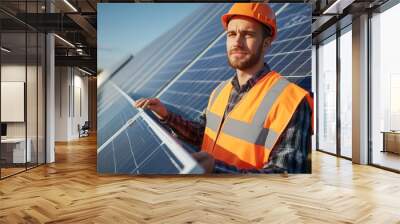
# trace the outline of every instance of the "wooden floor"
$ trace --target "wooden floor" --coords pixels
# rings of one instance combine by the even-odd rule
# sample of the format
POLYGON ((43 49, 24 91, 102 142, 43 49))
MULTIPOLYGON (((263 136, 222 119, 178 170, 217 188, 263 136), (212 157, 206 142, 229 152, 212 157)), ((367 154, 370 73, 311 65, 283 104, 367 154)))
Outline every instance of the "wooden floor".
POLYGON ((25 164, 18 164, 17 167, 11 167, 1 168, 1 178, 5 178, 9 176, 14 175, 18 173, 26 171, 28 169, 36 168, 37 164, 30 163, 27 163, 27 167, 25 167, 25 164))
POLYGON ((25 167, 21 168, 22 167, 18 167, 16 168, 1 168, 1 176, 2 178, 5 177, 21 172, 26 170, 26 168, 25 167))
POLYGON ((96 172, 96 142, 94 136, 66 144, 56 144, 56 163, 39 167, 0 181, 0 223, 185 223, 353 223, 400 223, 400 175, 368 166, 351 165, 351 162, 318 152, 313 152, 313 175, 290 175, 286 177, 278 175, 183 177, 144 177, 122 176, 99 176, 96 172))
POLYGON ((377 150, 373 152, 373 163, 376 164, 387 167, 397 170, 400 170, 400 154, 397 154, 389 152, 382 152, 378 150, 377 150))

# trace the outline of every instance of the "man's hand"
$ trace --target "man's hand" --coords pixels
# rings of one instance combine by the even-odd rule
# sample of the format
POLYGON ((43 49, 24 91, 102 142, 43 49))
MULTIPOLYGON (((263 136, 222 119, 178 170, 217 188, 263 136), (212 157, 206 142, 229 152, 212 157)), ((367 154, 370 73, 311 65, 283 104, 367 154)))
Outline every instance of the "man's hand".
POLYGON ((162 102, 157 98, 141 98, 135 102, 135 107, 145 109, 149 109, 153 111, 159 119, 164 120, 166 119, 168 115, 168 111, 162 102))
POLYGON ((199 152, 193 153, 191 154, 196 161, 202 166, 205 171, 205 173, 212 173, 214 169, 215 161, 215 160, 212 155, 211 155, 206 152, 205 152, 201 151, 203 152, 199 152))

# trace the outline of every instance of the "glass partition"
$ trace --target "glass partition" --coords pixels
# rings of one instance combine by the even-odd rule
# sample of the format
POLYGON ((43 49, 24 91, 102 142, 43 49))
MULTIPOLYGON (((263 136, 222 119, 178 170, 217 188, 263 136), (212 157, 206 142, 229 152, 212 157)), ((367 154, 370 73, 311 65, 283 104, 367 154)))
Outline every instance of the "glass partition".
MULTIPOLYGON (((0 42, 1 50, 0 65, 1 97, 0 101, 1 121, 1 133, 2 135, 0 147, 0 178, 4 178, 36 166, 45 163, 45 69, 45 60, 46 56, 45 47, 45 35, 29 25, 13 17, 12 14, 5 14, 0 11, 0 42)), ((44 13, 44 1, 9 1, 5 2, 1 1, 0 7, 5 7, 9 9, 13 9, 20 17, 24 13, 44 13)))
POLYGON ((26 45, 26 32, 3 33, 1 35, 2 54, 1 59, 1 120, 2 126, 1 155, 2 166, 1 175, 4 177, 26 170, 26 161, 30 162, 30 150, 27 151, 26 136, 27 131, 26 120, 26 81, 27 69, 26 62, 27 58, 26 45))

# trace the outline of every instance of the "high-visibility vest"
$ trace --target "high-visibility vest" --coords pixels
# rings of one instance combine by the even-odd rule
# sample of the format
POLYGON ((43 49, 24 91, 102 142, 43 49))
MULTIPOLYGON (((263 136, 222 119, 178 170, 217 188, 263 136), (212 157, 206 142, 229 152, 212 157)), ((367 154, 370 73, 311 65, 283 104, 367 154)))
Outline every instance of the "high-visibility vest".
POLYGON ((233 87, 230 80, 222 82, 212 93, 209 100, 206 112, 206 126, 202 146, 202 151, 206 151, 216 159, 237 167, 243 169, 250 169, 252 168, 261 169, 268 160, 271 151, 292 117, 301 101, 306 97, 307 101, 313 110, 313 106, 312 99, 308 92, 295 84, 290 82, 275 71, 271 71, 262 78, 248 91, 228 114, 223 119, 231 91, 233 87))

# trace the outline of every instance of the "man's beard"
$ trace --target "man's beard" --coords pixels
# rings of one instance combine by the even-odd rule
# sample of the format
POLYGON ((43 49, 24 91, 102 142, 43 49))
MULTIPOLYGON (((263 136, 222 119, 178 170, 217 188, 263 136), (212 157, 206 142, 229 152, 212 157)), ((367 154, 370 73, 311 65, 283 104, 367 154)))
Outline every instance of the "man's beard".
MULTIPOLYGON (((243 51, 243 49, 237 48, 230 50, 227 55, 228 62, 231 67, 237 69, 244 70, 252 67, 258 63, 260 59, 260 57, 263 57, 263 48, 261 44, 260 46, 255 54, 251 54, 249 58, 243 61, 237 60, 231 61, 229 54, 232 51, 243 51)), ((246 53, 248 53, 247 50, 246 53)))

